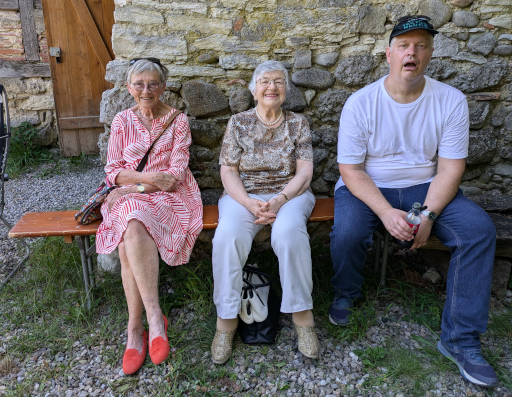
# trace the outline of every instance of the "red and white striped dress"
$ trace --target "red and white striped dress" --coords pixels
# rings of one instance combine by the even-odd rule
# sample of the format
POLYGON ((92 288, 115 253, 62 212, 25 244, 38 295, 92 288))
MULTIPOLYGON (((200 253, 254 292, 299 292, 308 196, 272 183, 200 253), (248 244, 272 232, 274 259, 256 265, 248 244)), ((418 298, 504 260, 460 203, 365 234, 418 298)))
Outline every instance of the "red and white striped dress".
MULTIPOLYGON (((174 266, 187 263, 196 240, 203 227, 203 210, 199 188, 188 166, 191 135, 187 116, 182 113, 176 117, 172 124, 159 139, 153 148, 143 172, 163 172, 173 175, 178 181, 176 190, 172 192, 161 191, 149 194, 134 193, 121 196, 115 203, 110 213, 106 201, 102 206, 101 210, 103 221, 96 234, 96 253, 109 254, 117 247, 130 220, 135 219, 143 223, 155 242, 162 258, 169 265, 174 266)), ((110 183, 114 184, 118 173, 124 170, 135 170, 151 144, 161 131, 175 108, 166 116, 153 122, 151 133, 144 127, 132 110, 128 109, 116 115, 112 123, 105 172, 110 183)))

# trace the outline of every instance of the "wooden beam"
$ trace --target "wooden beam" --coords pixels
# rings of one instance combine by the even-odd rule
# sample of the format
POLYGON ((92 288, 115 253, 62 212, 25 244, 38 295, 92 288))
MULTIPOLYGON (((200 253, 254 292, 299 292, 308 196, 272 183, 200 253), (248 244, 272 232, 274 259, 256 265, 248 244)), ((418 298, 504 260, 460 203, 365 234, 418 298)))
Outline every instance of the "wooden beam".
POLYGON ((51 77, 50 67, 48 63, 39 62, 35 63, 35 62, 0 61, 0 78, 8 78, 19 77, 23 78, 30 77, 51 77))
POLYGON ((0 0, 0 10, 17 10, 19 9, 19 5, 18 0, 0 0))
POLYGON ((66 129, 79 129, 88 128, 103 127, 103 123, 100 123, 99 116, 85 116, 81 117, 68 117, 59 119, 59 126, 61 130, 66 129))
POLYGON ((82 23, 86 33, 102 66, 105 72, 107 63, 112 60, 111 56, 104 42, 94 21, 87 5, 84 0, 71 0, 72 3, 79 18, 82 23))
POLYGON ((39 61, 39 45, 37 37, 36 28, 35 18, 34 13, 34 0, 19 0, 19 4, 21 21, 23 38, 23 44, 24 44, 26 60, 29 61, 39 61))
POLYGON ((34 8, 38 9, 42 9, 42 0, 34 0, 34 8))

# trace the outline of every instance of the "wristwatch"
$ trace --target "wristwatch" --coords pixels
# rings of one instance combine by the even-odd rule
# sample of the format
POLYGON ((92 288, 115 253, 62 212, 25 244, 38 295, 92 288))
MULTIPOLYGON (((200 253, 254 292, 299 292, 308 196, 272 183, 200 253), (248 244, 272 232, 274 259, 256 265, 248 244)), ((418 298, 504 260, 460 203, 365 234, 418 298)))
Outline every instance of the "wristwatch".
POLYGON ((430 220, 434 222, 437 220, 438 216, 433 211, 425 210, 424 210, 420 213, 423 215, 429 220, 430 220))
POLYGON ((145 189, 143 185, 139 183, 137 183, 137 189, 139 193, 143 194, 145 193, 145 189))

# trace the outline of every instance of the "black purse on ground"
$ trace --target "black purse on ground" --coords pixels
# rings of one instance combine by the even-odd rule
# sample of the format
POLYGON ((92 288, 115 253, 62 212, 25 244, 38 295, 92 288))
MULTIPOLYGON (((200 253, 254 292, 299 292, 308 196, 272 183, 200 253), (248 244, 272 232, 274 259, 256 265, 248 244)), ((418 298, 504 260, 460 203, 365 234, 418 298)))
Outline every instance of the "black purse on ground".
POLYGON ((247 265, 243 269, 243 274, 244 286, 242 291, 243 311, 239 316, 238 332, 244 344, 271 344, 275 343, 278 330, 281 300, 271 286, 275 278, 255 267, 247 265), (266 318, 261 321, 254 320, 252 310, 253 306, 259 313, 254 313, 258 319, 261 319, 261 311, 267 312, 266 318), (244 319, 252 322, 246 323, 244 319))

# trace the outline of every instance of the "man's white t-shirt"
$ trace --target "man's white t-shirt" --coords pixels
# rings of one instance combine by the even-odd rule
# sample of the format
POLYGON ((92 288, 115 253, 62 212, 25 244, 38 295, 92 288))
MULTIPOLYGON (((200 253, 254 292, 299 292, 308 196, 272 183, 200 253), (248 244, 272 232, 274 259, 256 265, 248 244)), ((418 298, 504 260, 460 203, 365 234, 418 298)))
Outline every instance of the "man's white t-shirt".
MULTIPOLYGON (((379 188, 403 188, 429 182, 433 179, 436 169, 436 153, 446 159, 462 159, 467 157, 469 140, 469 114, 466 98, 459 90, 425 76, 426 82, 422 94, 416 101, 406 104, 397 103, 388 94, 383 84, 386 76, 353 94, 344 105, 340 121, 337 162, 343 164, 359 164, 364 162, 365 170, 379 188)), ((336 189, 344 185, 341 176, 336 185, 336 189)))

